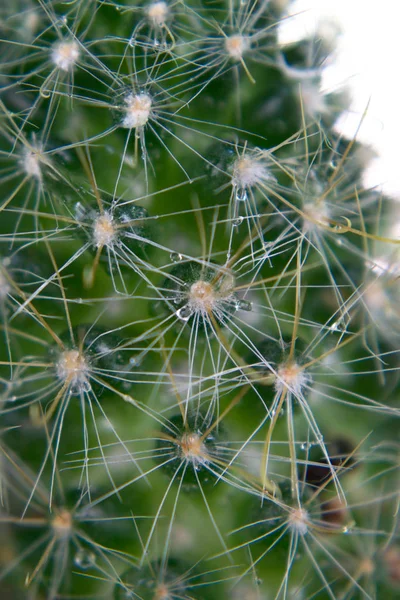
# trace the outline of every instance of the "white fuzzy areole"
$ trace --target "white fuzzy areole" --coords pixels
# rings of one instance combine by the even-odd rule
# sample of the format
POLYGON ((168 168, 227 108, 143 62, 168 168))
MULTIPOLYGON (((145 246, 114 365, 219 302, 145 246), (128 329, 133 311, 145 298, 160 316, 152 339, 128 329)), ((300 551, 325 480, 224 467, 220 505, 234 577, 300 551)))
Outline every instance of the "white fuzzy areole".
POLYGON ((109 213, 105 212, 105 213, 98 216, 94 223, 93 229, 94 243, 97 248, 104 246, 111 247, 115 241, 116 237, 116 231, 113 222, 113 218, 109 213))
POLYGON ((183 435, 179 443, 181 453, 183 458, 188 462, 192 463, 195 468, 197 468, 207 463, 208 459, 206 447, 201 437, 198 433, 194 432, 188 432, 183 435))
POLYGON ((330 217, 328 208, 324 201, 318 203, 310 201, 305 203, 302 209, 305 216, 303 223, 303 227, 304 231, 310 231, 316 228, 320 225, 324 227, 328 227, 330 225, 329 221, 330 217))
POLYGON ((384 287, 378 279, 368 284, 364 293, 365 301, 368 307, 372 311, 379 311, 383 310, 389 306, 388 298, 386 296, 384 287))
POLYGON ((32 11, 27 12, 24 19, 23 24, 23 29, 25 36, 29 39, 31 39, 37 30, 40 24, 40 20, 39 16, 35 10, 30 10, 32 11))
POLYGON ((67 350, 63 351, 57 364, 57 374, 60 380, 71 388, 78 391, 86 391, 90 387, 89 380, 89 366, 85 357, 82 353, 75 349, 71 350, 67 350))
POLYGON ((250 41, 248 37, 238 34, 236 34, 225 38, 225 48, 230 57, 236 60, 241 60, 245 52, 249 49, 250 45, 250 41))
POLYGON ((189 304, 192 310, 196 312, 207 313, 212 311, 217 300, 214 287, 210 282, 199 280, 191 285, 189 293, 189 304))
POLYGON ((154 599, 152 600, 172 600, 173 596, 171 596, 170 591, 166 583, 159 583, 156 588, 154 595, 154 599))
POLYGON ((39 150, 28 150, 26 149, 23 154, 20 163, 25 172, 29 177, 33 177, 40 180, 42 175, 40 165, 41 160, 41 155, 39 150))
POLYGON ((243 189, 250 188, 256 185, 264 182, 268 180, 274 179, 263 162, 249 154, 244 154, 237 158, 233 165, 232 184, 236 187, 243 189))
POLYGON ((297 363, 293 362, 294 363, 286 363, 279 366, 277 372, 278 377, 276 378, 275 385, 276 390, 280 392, 285 388, 286 388, 296 395, 300 394, 305 384, 310 381, 310 377, 304 371, 297 363))
POLYGON ((293 510, 292 510, 289 516, 289 524, 290 528, 296 531, 301 535, 305 535, 307 533, 309 526, 309 516, 306 510, 302 508, 298 508, 293 510))
POLYGON ((122 121, 122 127, 130 129, 144 127, 148 121, 151 113, 152 105, 152 98, 146 93, 138 93, 140 94, 131 93, 126 96, 124 101, 125 105, 124 110, 125 114, 122 121))
POLYGON ((147 8, 147 16, 152 25, 159 28, 164 27, 169 16, 169 8, 166 2, 162 1, 158 1, 150 4, 147 8))
POLYGON ((301 94, 302 104, 306 113, 310 117, 314 117, 328 113, 328 106, 326 100, 326 95, 320 90, 319 86, 312 81, 304 81, 301 86, 301 94))
POLYGON ((59 42, 54 45, 52 52, 52 61, 56 67, 65 72, 71 71, 75 65, 79 57, 79 46, 74 40, 66 42, 59 42))
POLYGON ((58 539, 67 538, 71 534, 73 522, 72 518, 72 514, 66 509, 62 509, 55 515, 52 521, 52 528, 55 535, 58 539))

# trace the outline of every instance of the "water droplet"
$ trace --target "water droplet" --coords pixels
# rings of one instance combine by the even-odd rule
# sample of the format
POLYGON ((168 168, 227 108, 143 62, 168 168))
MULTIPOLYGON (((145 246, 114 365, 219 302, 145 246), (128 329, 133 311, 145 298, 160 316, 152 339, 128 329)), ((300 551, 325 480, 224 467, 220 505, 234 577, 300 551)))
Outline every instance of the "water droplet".
POLYGON ((132 357, 129 359, 129 363, 132 367, 136 367, 140 366, 141 362, 141 356, 135 356, 137 357, 132 357))
POLYGON ((260 586, 263 582, 263 580, 257 576, 254 578, 254 582, 256 586, 260 586))
POLYGON ((17 396, 13 395, 14 396, 10 396, 8 399, 9 402, 15 402, 17 400, 17 396))
POLYGON ((329 328, 331 332, 339 331, 339 329, 338 322, 334 322, 329 328))
POLYGON ((193 313, 193 312, 189 305, 185 305, 176 311, 176 316, 181 320, 187 322, 189 319, 193 313))
POLYGON ((351 531, 351 527, 349 526, 344 526, 343 529, 343 533, 345 534, 349 534, 351 531))
POLYGON ((75 554, 74 561, 75 565, 84 570, 88 569, 95 565, 96 558, 94 553, 86 550, 82 549, 75 554))
POLYGON ((237 304, 237 309, 240 310, 248 311, 248 312, 252 311, 252 303, 248 301, 244 300, 239 300, 237 304))
POLYGON ((243 223, 244 219, 243 217, 239 217, 237 218, 232 220, 232 226, 234 227, 238 227, 243 223))
POLYGON ((301 442, 300 449, 303 451, 309 451, 313 446, 313 444, 309 442, 303 442, 302 444, 301 442))
POLYGON ((352 225, 351 220, 347 217, 343 216, 342 219, 346 222, 344 223, 337 223, 332 226, 332 231, 339 234, 347 233, 352 227, 352 225))
POLYGON ((67 24, 67 17, 68 16, 64 15, 59 19, 59 23, 61 27, 65 27, 67 24))
POLYGON ((239 202, 244 202, 248 200, 248 195, 246 189, 240 188, 239 188, 236 193, 236 200, 239 202))
POLYGON ((352 520, 344 526, 342 531, 343 531, 344 534, 348 534, 352 533, 353 529, 355 525, 356 524, 354 520, 352 520))
POLYGON ((175 263, 179 262, 183 260, 183 256, 179 253, 177 252, 171 252, 170 257, 171 261, 175 263))
POLYGON ((91 383, 89 381, 85 380, 81 385, 80 392, 90 392, 92 388, 91 385, 91 383))

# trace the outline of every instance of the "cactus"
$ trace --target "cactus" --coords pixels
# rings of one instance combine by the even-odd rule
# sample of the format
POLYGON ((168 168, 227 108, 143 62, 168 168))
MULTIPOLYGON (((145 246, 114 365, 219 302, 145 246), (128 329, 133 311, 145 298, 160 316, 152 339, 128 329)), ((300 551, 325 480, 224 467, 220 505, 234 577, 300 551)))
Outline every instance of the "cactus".
POLYGON ((345 92, 321 93, 321 73, 332 52, 332 40, 314 36, 283 46, 278 34, 290 3, 283 0, 19 0, 0 9, 1 48, 0 219, 0 519, 3 539, 0 554, 1 598, 48 600, 70 598, 166 600, 395 599, 400 591, 398 390, 400 341, 399 245, 396 203, 362 184, 370 153, 355 139, 344 139, 334 125, 348 104, 345 92))

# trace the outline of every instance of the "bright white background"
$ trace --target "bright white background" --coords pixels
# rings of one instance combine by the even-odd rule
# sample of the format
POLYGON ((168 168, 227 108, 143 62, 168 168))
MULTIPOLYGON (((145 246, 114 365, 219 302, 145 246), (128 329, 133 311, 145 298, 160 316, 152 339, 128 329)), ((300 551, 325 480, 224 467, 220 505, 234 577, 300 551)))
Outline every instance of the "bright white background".
POLYGON ((284 22, 280 33, 281 41, 288 42, 302 37, 305 32, 312 33, 327 19, 335 21, 341 32, 338 39, 336 51, 330 66, 325 70, 323 78, 323 90, 332 91, 343 86, 350 90, 351 104, 350 109, 337 125, 338 129, 349 137, 353 135, 369 101, 368 112, 359 135, 358 139, 372 146, 379 155, 378 159, 374 160, 365 176, 365 184, 381 186, 385 193, 393 196, 400 202, 400 0, 294 0, 290 13, 298 15, 284 22))

